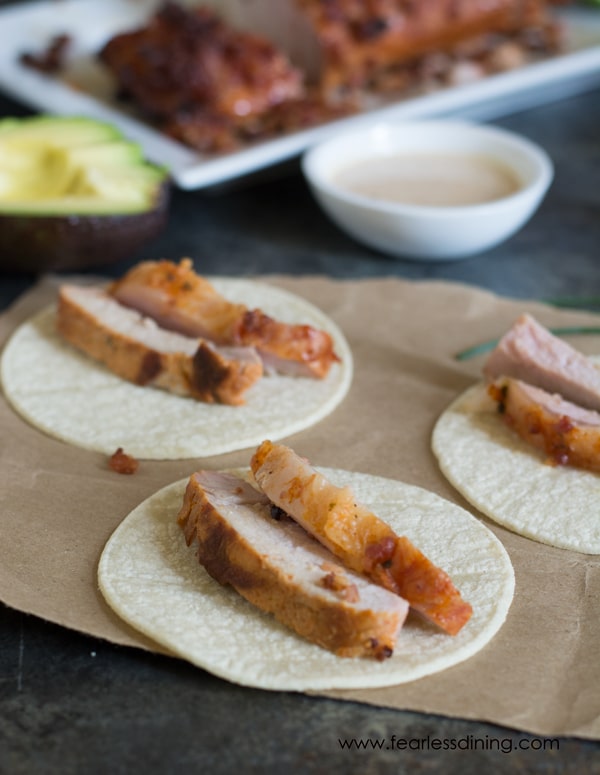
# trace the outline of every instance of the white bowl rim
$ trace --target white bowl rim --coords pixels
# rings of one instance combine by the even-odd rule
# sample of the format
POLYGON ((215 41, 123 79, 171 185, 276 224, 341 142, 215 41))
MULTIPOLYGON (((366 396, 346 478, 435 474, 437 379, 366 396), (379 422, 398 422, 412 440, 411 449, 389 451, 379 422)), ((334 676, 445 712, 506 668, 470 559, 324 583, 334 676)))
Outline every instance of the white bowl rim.
MULTIPOLYGON (((520 206, 520 200, 528 200, 535 193, 543 194, 552 182, 554 174, 554 167, 551 158, 543 148, 527 138, 509 130, 492 125, 460 120, 433 119, 426 121, 378 122, 331 136, 308 149, 303 155, 301 161, 302 170, 309 183, 335 199, 375 212, 419 218, 438 218, 449 219, 487 214, 491 212, 520 206), (443 130, 448 129, 468 133, 475 133, 480 136, 509 143, 526 155, 537 166, 537 172, 532 180, 513 193, 495 200, 476 204, 453 206, 415 205, 373 198, 355 193, 333 184, 315 160, 341 141, 350 142, 352 138, 366 138, 376 132, 389 131, 398 135, 404 130, 414 131, 420 128, 439 129, 443 141, 443 130)), ((359 160, 372 158, 373 154, 366 152, 359 160)), ((444 151, 444 145, 440 142, 440 150, 444 151)), ((489 156, 495 155, 490 151, 489 156)))

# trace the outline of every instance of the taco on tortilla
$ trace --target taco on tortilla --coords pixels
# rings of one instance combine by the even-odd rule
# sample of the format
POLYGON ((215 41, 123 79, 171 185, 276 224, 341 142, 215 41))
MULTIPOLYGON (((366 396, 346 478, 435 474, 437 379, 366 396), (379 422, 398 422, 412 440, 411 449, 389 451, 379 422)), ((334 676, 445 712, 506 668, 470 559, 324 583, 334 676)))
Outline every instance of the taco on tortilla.
POLYGON ((585 356, 547 330, 529 315, 521 315, 502 338, 484 365, 484 381, 472 387, 454 401, 436 422, 432 438, 432 447, 444 475, 468 501, 488 517, 521 535, 557 547, 590 554, 600 554, 600 521, 596 518, 599 488, 600 456, 600 371, 594 360, 585 356))
MULTIPOLYGON (((138 459, 171 459, 211 456, 252 446, 268 435, 277 439, 308 428, 337 408, 350 387, 353 370, 352 355, 346 339, 334 322, 311 303, 279 288, 247 279, 198 278, 187 263, 145 262, 157 267, 163 280, 170 272, 182 286, 196 278, 205 290, 202 325, 210 318, 221 321, 221 342, 213 330, 211 339, 158 323, 143 306, 150 299, 156 311, 165 287, 156 285, 156 272, 146 293, 140 293, 140 264, 130 282, 92 287, 63 286, 57 305, 43 310, 16 330, 2 353, 0 376, 6 398, 18 413, 41 430, 68 443, 110 455, 119 447, 138 459), (135 298, 142 300, 142 308, 132 308, 135 298), (119 300, 118 288, 128 298, 119 300)), ((179 304, 179 294, 175 307, 189 323, 190 305, 179 304)))
POLYGON ((381 477, 321 467, 314 472, 345 494, 351 489, 357 503, 378 516, 377 521, 413 543, 451 578, 473 609, 453 636, 415 610, 408 612, 405 600, 348 566, 278 508, 272 513, 249 469, 201 472, 158 491, 129 514, 110 538, 99 561, 98 578, 103 596, 119 616, 169 651, 217 675, 240 684, 276 690, 298 690, 386 686, 414 680, 457 664, 483 649, 503 624, 514 594, 514 574, 510 560, 500 541, 478 520, 459 507, 424 489, 381 477))

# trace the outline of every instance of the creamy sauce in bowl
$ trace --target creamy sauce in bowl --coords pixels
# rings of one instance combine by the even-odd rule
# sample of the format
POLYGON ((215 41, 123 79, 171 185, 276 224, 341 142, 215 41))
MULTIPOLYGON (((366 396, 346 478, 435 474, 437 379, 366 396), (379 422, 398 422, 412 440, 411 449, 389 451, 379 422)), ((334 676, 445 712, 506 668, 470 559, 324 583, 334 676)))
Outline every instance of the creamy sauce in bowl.
POLYGON ((351 164, 333 177, 332 182, 338 187, 367 198, 411 205, 438 207, 456 207, 482 204, 504 198, 517 192, 522 186, 518 177, 508 166, 488 156, 462 153, 407 153, 380 157, 375 157, 351 164))

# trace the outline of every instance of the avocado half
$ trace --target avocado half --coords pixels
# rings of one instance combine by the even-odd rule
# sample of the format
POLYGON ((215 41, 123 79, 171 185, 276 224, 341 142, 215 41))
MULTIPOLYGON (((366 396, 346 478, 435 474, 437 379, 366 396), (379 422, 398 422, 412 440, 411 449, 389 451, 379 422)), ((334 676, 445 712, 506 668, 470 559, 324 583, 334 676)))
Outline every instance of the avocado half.
POLYGON ((23 119, 11 118, 0 120, 0 270, 8 272, 35 272, 86 269, 109 264, 131 256, 149 240, 157 236, 166 223, 170 196, 170 184, 167 170, 145 160, 139 145, 126 139, 117 128, 107 123, 84 117, 44 116, 23 119))

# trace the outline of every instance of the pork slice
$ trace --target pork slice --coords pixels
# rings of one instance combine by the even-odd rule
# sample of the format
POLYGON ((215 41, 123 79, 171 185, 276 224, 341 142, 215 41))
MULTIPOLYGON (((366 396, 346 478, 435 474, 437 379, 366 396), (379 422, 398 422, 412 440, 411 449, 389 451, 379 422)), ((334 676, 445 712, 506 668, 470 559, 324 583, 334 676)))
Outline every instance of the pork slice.
POLYGON ((324 64, 323 49, 313 23, 302 7, 303 3, 296 0, 224 0, 204 0, 204 4, 215 9, 234 27, 265 37, 287 55, 291 61, 301 69, 309 82, 316 83, 321 76, 324 64))
POLYGON ((293 377, 325 378, 334 362, 338 362, 339 358, 334 351, 333 341, 330 335, 326 332, 306 324, 288 324, 275 319, 258 309, 248 309, 240 320, 235 339, 247 346, 254 346, 261 357, 266 371, 278 373, 293 377))
POLYGON ((95 360, 99 361, 120 377, 136 384, 157 388, 205 402, 237 405, 243 403, 246 392, 263 374, 262 361, 252 347, 217 347, 211 343, 160 328, 154 321, 122 305, 102 288, 65 285, 60 288, 57 313, 57 330, 66 341, 95 360))
POLYGON ((413 608, 448 633, 455 634, 466 624, 472 613, 471 605, 464 601, 445 571, 437 567, 405 536, 398 536, 390 526, 356 501, 351 488, 335 486, 305 460, 286 446, 265 441, 258 448, 251 461, 251 468, 258 486, 273 502, 287 513, 349 567, 368 576, 374 582, 406 599, 413 608))
POLYGON ((116 34, 100 49, 99 58, 112 73, 123 96, 132 97, 145 113, 154 118, 170 118, 195 106, 202 108, 209 116, 225 117, 234 122, 259 116, 273 106, 300 97, 304 91, 302 73, 290 64, 286 56, 265 39, 234 29, 223 21, 219 14, 205 7, 188 8, 170 0, 161 4, 154 14, 143 26, 116 34))
POLYGON ((563 340, 553 335, 529 314, 523 314, 515 322, 511 328, 502 338, 485 363, 483 372, 487 382, 492 382, 502 376, 510 377, 536 386, 551 393, 558 393, 566 400, 592 410, 600 410, 600 371, 590 359, 563 340))
POLYGON ((365 87, 382 71, 433 52, 449 52, 459 43, 497 34, 511 34, 530 27, 541 28, 547 19, 546 0, 496 0, 492 2, 477 0, 437 0, 433 2, 408 2, 404 0, 381 0, 374 2, 360 2, 349 0, 203 0, 215 8, 233 25, 267 37, 307 74, 309 82, 318 84, 326 93, 334 94, 344 87, 365 87))
POLYGON ((219 345, 231 345, 239 320, 246 310, 244 305, 232 303, 220 295, 206 279, 195 272, 189 259, 185 259, 177 264, 168 260, 139 262, 110 286, 109 293, 121 303, 155 320, 162 328, 189 336, 207 339, 219 345))
POLYGON ((489 386, 488 391, 497 402, 504 422, 525 441, 544 453, 548 462, 555 465, 567 465, 600 472, 600 413, 586 409, 540 388, 512 378, 501 378, 489 386))
POLYGON ((196 540, 198 558, 209 574, 221 584, 231 586, 250 602, 309 640, 343 657, 371 657, 382 659, 391 655, 399 632, 407 615, 408 605, 405 601, 341 566, 330 553, 293 521, 274 508, 269 499, 244 480, 232 474, 199 470, 190 477, 178 519, 188 545, 196 540))
POLYGON ((332 337, 325 331, 303 324, 289 324, 275 319, 258 309, 249 309, 245 305, 231 302, 220 294, 208 280, 195 272, 189 259, 184 259, 178 264, 166 260, 140 262, 110 287, 109 291, 119 302, 153 318, 162 327, 191 336, 203 337, 219 345, 254 347, 262 359, 266 370, 293 376, 324 378, 333 364, 340 359, 335 355, 332 337))

